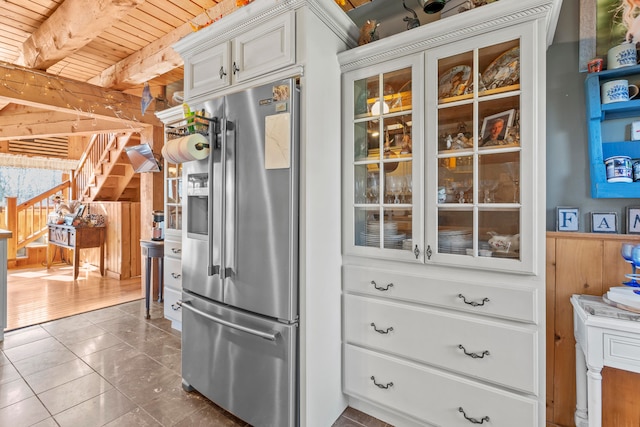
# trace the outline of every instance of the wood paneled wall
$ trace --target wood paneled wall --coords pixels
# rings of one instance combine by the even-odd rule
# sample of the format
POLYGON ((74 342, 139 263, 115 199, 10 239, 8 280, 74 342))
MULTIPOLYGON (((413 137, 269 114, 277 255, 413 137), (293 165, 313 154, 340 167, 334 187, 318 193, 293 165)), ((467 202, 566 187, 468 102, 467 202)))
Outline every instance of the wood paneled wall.
MULTIPOLYGON (((547 236, 547 265, 546 269, 547 289, 547 426, 573 427, 576 401, 575 392, 575 342, 573 330, 573 311, 570 301, 571 294, 603 295, 611 287, 621 285, 625 275, 631 272, 631 266, 624 261, 620 254, 621 243, 630 242, 640 244, 640 235, 632 235, 549 232, 547 236)), ((603 427, 639 426, 640 410, 636 401, 627 404, 615 397, 626 394, 625 389, 635 396, 640 388, 640 375, 608 368, 603 370, 603 427)))
MULTIPOLYGON (((140 202, 95 202, 86 204, 91 212, 106 215, 107 221, 105 258, 105 264, 106 274, 110 277, 122 280, 141 275, 140 224, 140 202)), ((89 262, 93 265, 99 265, 99 249, 84 249, 81 253, 81 259, 89 262)))

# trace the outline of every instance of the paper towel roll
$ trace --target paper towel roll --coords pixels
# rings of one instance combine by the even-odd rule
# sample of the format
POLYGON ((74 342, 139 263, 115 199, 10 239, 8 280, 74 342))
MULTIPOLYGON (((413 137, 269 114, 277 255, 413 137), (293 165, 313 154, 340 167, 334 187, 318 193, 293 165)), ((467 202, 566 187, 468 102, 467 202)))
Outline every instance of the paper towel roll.
POLYGON ((201 160, 205 158, 209 155, 209 142, 207 138, 200 134, 194 134, 188 136, 175 139, 168 141, 162 150, 163 156, 169 161, 173 163, 182 163, 194 160, 201 160))

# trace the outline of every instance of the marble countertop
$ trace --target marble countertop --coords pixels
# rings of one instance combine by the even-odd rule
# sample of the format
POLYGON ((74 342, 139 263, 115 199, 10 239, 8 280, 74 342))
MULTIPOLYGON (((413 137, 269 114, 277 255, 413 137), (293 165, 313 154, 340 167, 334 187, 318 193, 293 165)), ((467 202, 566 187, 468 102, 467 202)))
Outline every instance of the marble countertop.
POLYGON ((577 295, 580 306, 590 315, 613 318, 638 322, 640 322, 640 314, 619 308, 606 303, 602 297, 589 295, 577 295))

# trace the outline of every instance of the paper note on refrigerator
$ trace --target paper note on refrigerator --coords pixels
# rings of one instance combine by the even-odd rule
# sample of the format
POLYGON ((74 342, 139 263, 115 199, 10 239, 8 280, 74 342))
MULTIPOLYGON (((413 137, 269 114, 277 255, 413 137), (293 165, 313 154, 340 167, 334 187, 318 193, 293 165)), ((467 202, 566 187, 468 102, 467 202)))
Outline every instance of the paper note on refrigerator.
POLYGON ((265 117, 265 169, 284 169, 290 167, 290 136, 291 132, 290 121, 290 113, 282 113, 265 117))

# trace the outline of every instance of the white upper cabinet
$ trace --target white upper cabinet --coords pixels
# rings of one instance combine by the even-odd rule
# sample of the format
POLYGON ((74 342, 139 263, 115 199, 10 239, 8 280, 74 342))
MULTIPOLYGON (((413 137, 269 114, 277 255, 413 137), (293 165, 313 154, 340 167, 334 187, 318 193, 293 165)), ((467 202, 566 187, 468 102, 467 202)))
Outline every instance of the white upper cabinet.
MULTIPOLYGON (((295 11, 289 11, 263 22, 235 37, 224 40, 207 38, 209 26, 190 36, 199 40, 188 39, 193 51, 185 57, 185 74, 184 83, 186 100, 211 93, 231 85, 249 80, 295 63, 295 11)), ((180 46, 185 42, 179 42, 176 46, 180 46)))
MULTIPOLYGON (((339 56, 343 69, 343 211, 344 225, 343 252, 350 255, 531 274, 540 274, 538 260, 539 240, 535 236, 544 231, 544 106, 538 101, 544 98, 544 68, 538 59, 546 46, 538 34, 539 20, 516 17, 518 4, 506 1, 503 5, 493 4, 384 39, 339 56), (494 17, 501 12, 506 14, 502 20, 514 19, 508 26, 494 17), (446 28, 442 25, 448 21, 454 26, 446 28)), ((530 1, 547 7, 554 2, 530 1)))

